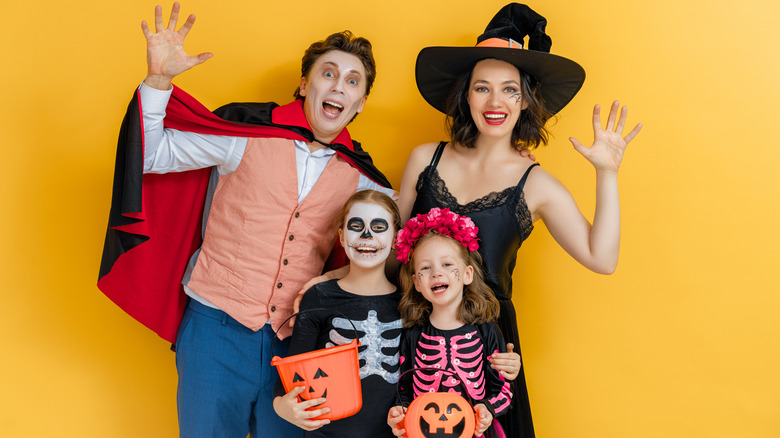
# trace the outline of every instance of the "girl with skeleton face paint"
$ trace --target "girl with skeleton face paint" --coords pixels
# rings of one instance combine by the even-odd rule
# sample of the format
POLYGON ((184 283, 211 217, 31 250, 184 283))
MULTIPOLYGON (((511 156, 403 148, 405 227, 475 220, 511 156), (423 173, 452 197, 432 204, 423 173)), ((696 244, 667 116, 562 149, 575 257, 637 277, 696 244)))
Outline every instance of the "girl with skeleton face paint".
POLYGON ((344 225, 339 230, 339 235, 347 256, 350 260, 351 267, 362 269, 375 267, 379 265, 383 266, 390 252, 396 231, 391 213, 384 207, 377 204, 361 202, 353 204, 349 210, 344 225))
POLYGON ((400 336, 403 329, 398 306, 402 293, 385 277, 385 263, 391 252, 397 231, 400 227, 400 216, 394 201, 382 193, 369 190, 358 192, 349 199, 334 223, 339 239, 350 261, 348 274, 340 279, 333 279, 316 284, 305 292, 300 304, 300 312, 294 326, 288 355, 349 343, 355 335, 351 323, 357 328, 361 346, 358 353, 363 397, 361 410, 353 416, 331 422, 314 419, 327 412, 327 408, 316 408, 325 401, 327 386, 324 379, 313 379, 302 386, 285 394, 281 384, 277 384, 274 410, 284 419, 312 433, 305 436, 320 437, 369 436, 376 438, 393 438, 392 430, 386 426, 385 415, 395 400, 395 386, 398 380, 400 336), (323 396, 304 401, 297 396, 304 391, 323 396))

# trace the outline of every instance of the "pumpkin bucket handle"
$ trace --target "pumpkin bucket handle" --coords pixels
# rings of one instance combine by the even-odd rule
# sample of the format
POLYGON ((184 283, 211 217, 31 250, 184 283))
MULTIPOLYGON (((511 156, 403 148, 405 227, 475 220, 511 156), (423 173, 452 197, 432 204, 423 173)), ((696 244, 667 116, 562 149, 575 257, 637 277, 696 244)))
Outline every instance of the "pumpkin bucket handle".
MULTIPOLYGON (((406 437, 415 438, 434 436, 440 436, 440 426, 423 420, 421 409, 425 410, 432 404, 437 404, 435 397, 450 397, 449 406, 454 400, 456 405, 460 402, 466 404, 471 408, 472 414, 461 417, 459 421, 455 419, 456 423, 448 423, 452 431, 446 436, 469 437, 473 436, 476 424, 476 420, 474 408, 474 401, 462 379, 453 371, 432 367, 415 367, 402 373, 396 385, 397 396, 400 400, 400 393, 399 388, 403 377, 411 371, 424 371, 444 372, 452 375, 457 378, 459 385, 464 389, 465 397, 455 392, 434 393, 424 392, 415 397, 408 406, 403 421, 403 426, 406 430, 406 437), (437 430, 436 435, 431 435, 431 427, 437 430), (423 428, 423 423, 428 428, 427 433, 423 428), (410 418, 414 420, 410 423, 408 422, 410 418)), ((438 421, 448 421, 449 417, 445 416, 442 410, 442 416, 438 421)), ((435 409, 436 415, 440 412, 435 409)))
POLYGON ((339 314, 352 325, 355 336, 348 344, 338 345, 302 353, 282 358, 274 355, 270 364, 276 367, 286 393, 298 386, 305 386, 310 390, 299 395, 301 401, 325 396, 326 402, 311 409, 329 407, 331 411, 313 419, 323 419, 336 420, 353 415, 362 408, 362 393, 358 354, 358 331, 354 323, 341 312, 333 309, 321 308, 312 308, 292 315, 285 320, 280 327, 293 317, 302 313, 322 310, 339 314), (327 382, 317 384, 316 392, 311 382, 327 382))
POLYGON ((399 388, 403 377, 410 372, 415 371, 439 371, 451 374, 458 379, 459 385, 463 388, 465 395, 466 399, 473 408, 474 404, 474 400, 473 399, 468 392, 468 388, 464 385, 462 379, 454 372, 449 370, 432 367, 414 367, 404 372, 399 376, 398 381, 396 385, 397 398, 400 399, 400 393, 399 388))
MULTIPOLYGON (((288 317, 280 324, 279 328, 280 330, 291 319, 296 316, 301 314, 306 313, 317 311, 328 311, 337 313, 350 323, 356 336, 353 339, 357 340, 359 338, 357 329, 352 320, 348 318, 345 314, 337 310, 330 308, 319 307, 303 310, 292 314, 288 317)), ((274 330, 275 335, 272 344, 278 337, 278 330, 274 330)), ((359 340, 357 345, 360 345, 359 340)))

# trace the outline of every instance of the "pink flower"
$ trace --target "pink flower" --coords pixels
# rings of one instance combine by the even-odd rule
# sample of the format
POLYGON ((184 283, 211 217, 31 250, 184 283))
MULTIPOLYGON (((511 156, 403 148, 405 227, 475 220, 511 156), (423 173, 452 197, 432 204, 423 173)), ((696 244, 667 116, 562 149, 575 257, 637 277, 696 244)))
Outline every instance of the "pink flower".
POLYGON ((408 263, 414 248, 419 240, 430 231, 434 231, 444 236, 452 237, 470 251, 476 251, 479 246, 477 237, 478 229, 470 218, 456 214, 448 209, 433 208, 426 214, 420 214, 408 221, 403 229, 399 231, 396 240, 396 248, 397 258, 404 263, 408 263))

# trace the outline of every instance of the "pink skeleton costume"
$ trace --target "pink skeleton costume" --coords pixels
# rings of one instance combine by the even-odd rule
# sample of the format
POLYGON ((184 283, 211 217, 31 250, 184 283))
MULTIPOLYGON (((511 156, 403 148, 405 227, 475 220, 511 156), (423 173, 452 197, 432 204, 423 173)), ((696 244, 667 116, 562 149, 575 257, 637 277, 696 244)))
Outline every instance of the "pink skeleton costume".
MULTIPOLYGON (((503 430, 496 418, 506 413, 511 406, 512 394, 509 383, 487 361, 492 354, 506 352, 506 345, 499 328, 491 321, 494 317, 487 311, 459 316, 457 324, 446 329, 439 329, 430 322, 436 311, 434 306, 420 315, 409 311, 409 305, 420 306, 411 297, 424 294, 418 287, 416 292, 405 288, 406 303, 402 304, 401 311, 405 327, 400 339, 400 376, 409 371, 410 377, 400 379, 396 405, 407 407, 411 401, 422 393, 433 392, 456 392, 471 401, 472 405, 483 404, 490 411, 494 422, 483 434, 487 437, 505 437, 503 430)), ((431 233, 453 239, 470 252, 476 252, 479 246, 477 237, 478 229, 470 219, 445 209, 434 208, 409 220, 396 238, 396 251, 398 259, 404 263, 406 268, 413 265, 412 253, 420 239, 431 233)), ((479 301, 478 297, 480 293, 492 293, 483 283, 484 289, 479 293, 479 288, 470 291, 473 306, 479 301)), ((452 263, 448 256, 436 263, 452 263)), ((474 271, 479 269, 479 259, 474 259, 474 271)), ((427 436, 441 436, 438 429, 427 436)), ((460 287, 475 287, 470 282, 460 287)), ((499 306, 496 300, 496 315, 499 306)), ((458 292, 464 295, 465 289, 458 292)))
MULTIPOLYGON (((462 381, 474 403, 484 403, 495 417, 502 415, 509 409, 512 395, 508 382, 504 381, 497 371, 491 368, 487 360, 488 356, 496 352, 505 352, 505 344, 498 328, 492 323, 475 325, 467 324, 455 330, 440 330, 429 324, 405 329, 402 334, 400 348, 401 374, 414 367, 437 368, 453 371, 459 376, 458 380, 450 374, 429 370, 412 371, 412 378, 406 377, 401 383, 399 405, 406 406, 418 395, 424 392, 457 392, 464 396, 460 381, 462 381)), ((495 422, 493 426, 485 433, 486 437, 504 436, 495 422)))

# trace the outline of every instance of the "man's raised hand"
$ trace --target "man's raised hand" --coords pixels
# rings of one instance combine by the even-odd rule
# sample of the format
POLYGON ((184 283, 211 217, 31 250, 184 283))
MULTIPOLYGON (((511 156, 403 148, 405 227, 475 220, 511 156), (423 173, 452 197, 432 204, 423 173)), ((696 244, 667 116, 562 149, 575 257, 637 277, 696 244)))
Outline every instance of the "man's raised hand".
POLYGON ((141 27, 147 42, 147 63, 148 69, 147 78, 143 81, 146 85, 157 89, 166 90, 170 89, 172 79, 177 75, 191 68, 204 62, 213 56, 213 53, 205 52, 193 56, 186 53, 183 47, 184 40, 194 24, 195 15, 190 15, 177 32, 176 28, 180 6, 179 2, 174 2, 167 28, 163 26, 162 7, 158 5, 155 9, 155 33, 150 30, 146 21, 142 21, 141 27))

